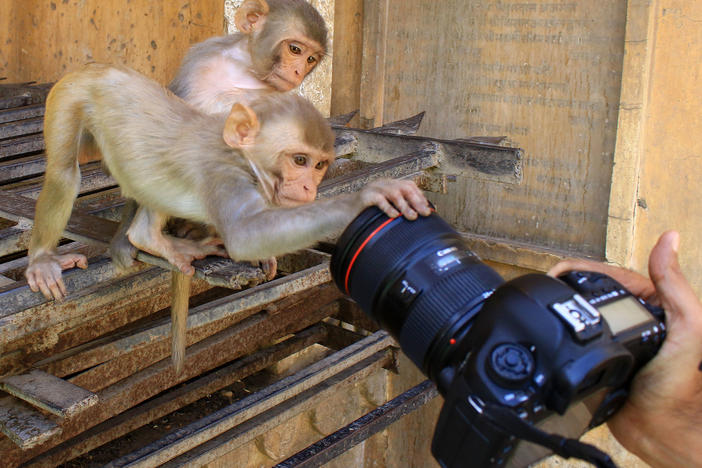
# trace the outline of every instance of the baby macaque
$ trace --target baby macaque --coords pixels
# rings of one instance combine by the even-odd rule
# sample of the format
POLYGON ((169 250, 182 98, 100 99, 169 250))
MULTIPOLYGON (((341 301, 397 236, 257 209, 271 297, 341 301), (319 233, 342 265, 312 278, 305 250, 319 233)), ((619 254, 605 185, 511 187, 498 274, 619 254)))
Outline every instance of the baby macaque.
POLYGON ((201 110, 209 113, 228 112, 234 103, 247 103, 263 94, 286 92, 298 87, 309 73, 319 64, 327 51, 327 29, 323 19, 317 10, 305 0, 245 0, 235 13, 234 21, 240 33, 211 38, 195 45, 190 49, 169 88, 177 95, 201 110))

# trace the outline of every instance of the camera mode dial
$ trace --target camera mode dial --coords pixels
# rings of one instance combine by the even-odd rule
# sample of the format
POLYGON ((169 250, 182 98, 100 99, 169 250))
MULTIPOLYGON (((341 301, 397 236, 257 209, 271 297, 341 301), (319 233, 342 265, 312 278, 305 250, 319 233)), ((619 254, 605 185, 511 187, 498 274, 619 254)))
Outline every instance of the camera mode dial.
POLYGON ((499 385, 506 387, 520 386, 532 376, 535 365, 533 355, 524 347, 516 343, 504 343, 495 347, 488 359, 488 370, 493 380, 499 385))

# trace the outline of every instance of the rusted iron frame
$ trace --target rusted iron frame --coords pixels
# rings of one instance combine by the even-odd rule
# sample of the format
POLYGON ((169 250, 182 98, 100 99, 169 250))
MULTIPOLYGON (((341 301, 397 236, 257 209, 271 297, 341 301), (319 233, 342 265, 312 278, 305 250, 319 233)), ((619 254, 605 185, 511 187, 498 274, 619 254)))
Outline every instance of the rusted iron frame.
POLYGON ((40 117, 44 115, 45 108, 44 104, 32 104, 23 106, 0 110, 0 124, 14 122, 36 117, 40 117))
MULTIPOLYGON (((97 350, 94 367, 89 368, 79 365, 86 370, 68 380, 86 389, 94 391, 100 390, 146 367, 170 356, 170 336, 168 332, 170 322, 158 328, 166 328, 166 333, 154 336, 152 341, 142 334, 126 337, 129 346, 117 351, 114 356, 105 355, 111 350, 97 350)), ((275 302, 265 309, 264 305, 239 311, 234 314, 225 316, 219 320, 189 329, 188 334, 189 347, 202 342, 218 334, 234 332, 236 324, 245 324, 247 319, 255 315, 255 321, 278 320, 270 311, 276 307, 275 302)), ((298 316, 302 315, 311 308, 311 303, 320 306, 327 305, 339 297, 339 292, 329 285, 307 293, 308 297, 314 298, 316 301, 304 300, 298 297, 296 303, 285 299, 279 305, 284 308, 284 314, 298 316)), ((210 308, 199 312, 202 316, 209 311, 216 313, 216 309, 210 308)), ((173 380, 174 384, 184 379, 179 377, 173 380)), ((202 320, 204 317, 194 317, 202 320)), ((189 318, 189 324, 193 322, 189 318)), ((246 337, 242 341, 250 339, 246 337)))
POLYGON ((394 398, 346 426, 304 449, 275 466, 275 468, 313 468, 321 466, 384 429, 394 422, 424 405, 439 394, 431 381, 427 380, 394 398))
MULTIPOLYGON (((79 196, 93 191, 106 189, 117 186, 116 181, 102 170, 101 161, 85 163, 81 167, 81 174, 79 192, 79 196)), ((36 199, 41 191, 44 177, 38 176, 27 180, 3 185, 3 191, 12 193, 29 198, 36 199)))
POLYGON ((346 347, 364 338, 364 335, 344 328, 340 326, 333 324, 336 320, 330 318, 321 323, 326 328, 326 336, 324 342, 320 343, 326 347, 337 351, 346 347))
POLYGON ((43 151, 45 148, 43 136, 39 134, 22 136, 0 141, 0 158, 25 154, 30 152, 43 151))
POLYGON ((40 176, 44 171, 46 167, 46 158, 42 155, 32 155, 6 161, 0 161, 0 184, 10 183, 18 179, 26 178, 32 176, 40 176))
MULTIPOLYGON (((54 420, 47 417, 32 406, 22 400, 10 396, 0 397, 0 430, 8 439, 0 439, 0 444, 9 442, 23 449, 31 448, 43 443, 61 434, 62 429, 54 420)), ((3 463, 7 462, 3 456, 3 463)))
POLYGON ((255 351, 262 343, 271 342, 315 324, 336 311, 332 305, 312 311, 302 311, 297 314, 278 314, 276 320, 270 320, 262 313, 251 317, 222 332, 192 346, 188 350, 183 373, 176 377, 170 359, 164 359, 98 392, 100 403, 87 409, 73 418, 64 422, 61 434, 49 440, 40 446, 25 451, 6 440, 0 440, 0 450, 4 455, 4 461, 10 466, 26 461, 96 425, 152 397, 169 388, 178 381, 186 381, 239 357, 255 351))
MULTIPOLYGON (((369 363, 363 363, 365 359, 374 357, 377 353, 381 353, 393 344, 393 340, 384 332, 378 332, 305 368, 298 372, 281 380, 222 409, 172 433, 161 439, 129 455, 114 461, 106 466, 150 467, 159 465, 194 448, 220 435, 242 423, 293 398, 307 392, 307 397, 316 400, 322 390, 319 386, 329 388, 322 383, 333 377, 360 364, 361 370, 369 367, 369 363)), ((381 355, 377 362, 378 368, 389 364, 381 355)))
MULTIPOLYGON (((97 284, 87 296, 85 288, 78 291, 72 301, 59 304, 49 304, 29 309, 24 309, 5 321, 0 330, 8 334, 15 330, 16 339, 4 345, 4 350, 22 349, 24 361, 32 361, 60 377, 79 370, 70 366, 66 368, 56 362, 71 352, 59 353, 71 346, 93 347, 97 344, 84 344, 89 340, 148 315, 169 305, 170 295, 167 271, 151 268, 140 273, 97 284), (33 344, 41 343, 46 333, 58 337, 57 345, 50 352, 57 354, 54 359, 41 361, 49 351, 32 349, 33 344), (132 291, 131 295, 125 295, 124 291, 132 291), (47 367, 53 362, 56 367, 47 367), (33 323, 36 328, 31 334, 33 323)), ((203 327, 207 328, 216 322, 239 314, 239 310, 244 311, 262 307, 330 281, 327 263, 312 263, 327 258, 326 254, 311 252, 309 257, 303 253, 280 258, 283 266, 313 266, 245 291, 241 291, 216 301, 192 309, 189 322, 194 337, 203 334, 196 329, 203 327)), ((151 325, 152 329, 142 334, 146 342, 152 342, 153 333, 163 328, 158 335, 168 334, 168 323, 156 323, 151 325)), ((18 358, 12 356, 0 356, 0 370, 9 371, 8 366, 18 358)), ((94 365, 100 362, 92 360, 101 355, 98 348, 94 348, 92 359, 86 359, 85 365, 94 365)), ((208 286, 202 282, 194 282, 194 293, 206 290, 208 286)))
MULTIPOLYGON (((390 349, 378 352, 329 378, 313 387, 289 398, 272 408, 203 443, 183 454, 161 465, 162 468, 171 468, 187 466, 204 466, 217 461, 228 453, 275 429, 289 420, 306 412, 312 411, 325 401, 333 400, 338 404, 338 396, 350 393, 357 385, 375 374, 382 373, 384 369, 393 365, 395 353, 390 349)), ((150 458, 141 463, 125 465, 145 468, 149 466, 150 458)))
POLYGON ((53 467, 79 456, 110 441, 122 436, 142 426, 146 422, 154 421, 164 416, 237 381, 264 369, 285 358, 315 343, 323 340, 326 330, 320 324, 316 324, 281 342, 236 360, 231 364, 196 379, 181 386, 175 387, 152 399, 127 410, 87 431, 82 433, 51 449, 26 463, 27 468, 53 467))
MULTIPOLYGON (((97 216, 101 218, 116 221, 120 219, 121 211, 124 201, 119 192, 119 188, 111 188, 79 197, 74 204, 74 211, 97 216)), ((13 254, 27 249, 29 241, 29 229, 32 223, 27 220, 21 220, 19 225, 0 229, 0 256, 13 254)), ((7 265, 8 262, 0 264, 0 272, 25 268, 27 261, 26 256, 14 261, 16 265, 7 265)), ((94 244, 86 244, 91 246, 93 250, 98 246, 94 244)), ((103 251, 106 250, 106 244, 101 244, 103 251)))
POLYGON ((11 122, 0 123, 0 139, 10 138, 30 134, 42 132, 43 128, 43 116, 33 117, 11 122))

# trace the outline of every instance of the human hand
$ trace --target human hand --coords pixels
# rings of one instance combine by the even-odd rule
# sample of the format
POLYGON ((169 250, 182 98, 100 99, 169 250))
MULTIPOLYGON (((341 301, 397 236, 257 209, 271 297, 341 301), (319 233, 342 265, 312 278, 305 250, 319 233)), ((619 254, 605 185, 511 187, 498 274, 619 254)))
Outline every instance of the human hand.
POLYGON ((669 230, 660 237, 649 258, 649 279, 625 269, 583 260, 568 260, 560 263, 548 272, 554 276, 573 269, 603 272, 612 277, 636 295, 664 308, 666 313, 667 336, 657 355, 637 373, 633 380, 630 395, 624 405, 608 422, 611 432, 623 446, 653 466, 702 466, 702 304, 681 271, 678 261, 679 234, 669 230))

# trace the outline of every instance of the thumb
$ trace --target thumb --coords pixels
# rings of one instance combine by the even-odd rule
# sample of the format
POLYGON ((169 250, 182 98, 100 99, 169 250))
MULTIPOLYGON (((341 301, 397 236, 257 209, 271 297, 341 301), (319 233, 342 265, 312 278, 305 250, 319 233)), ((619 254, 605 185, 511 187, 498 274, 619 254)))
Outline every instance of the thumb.
POLYGON ((678 259, 678 252, 680 241, 679 233, 675 231, 668 231, 662 234, 652 251, 649 260, 649 275, 655 286, 658 298, 667 313, 667 319, 673 323, 688 316, 692 319, 699 314, 700 303, 693 289, 682 273, 678 259))
POLYGON ((662 354, 675 355, 676 359, 691 360, 690 365, 699 365, 702 346, 699 337, 702 330, 702 305, 693 289, 682 273, 678 260, 678 251, 680 240, 679 234, 675 231, 668 231, 662 234, 652 251, 649 260, 649 275, 655 286, 657 296, 666 312, 667 337, 661 350, 662 354))

